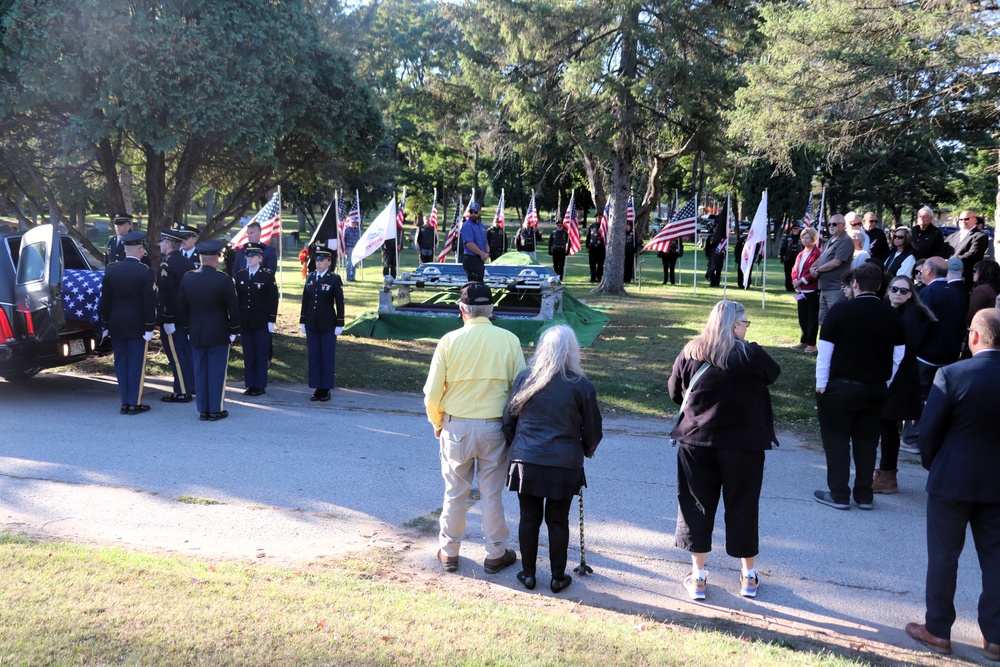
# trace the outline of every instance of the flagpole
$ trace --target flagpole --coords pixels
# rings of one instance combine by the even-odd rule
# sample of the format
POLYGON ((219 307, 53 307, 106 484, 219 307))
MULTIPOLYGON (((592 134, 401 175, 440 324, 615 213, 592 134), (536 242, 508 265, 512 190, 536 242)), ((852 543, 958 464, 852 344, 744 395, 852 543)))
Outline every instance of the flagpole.
POLYGON ((725 226, 725 254, 723 274, 723 299, 725 300, 727 297, 728 273, 729 252, 729 238, 730 234, 729 221, 731 199, 731 195, 727 195, 727 200, 724 224, 725 226))
POLYGON ((768 235, 765 234, 763 246, 764 256, 763 255, 762 294, 762 303, 761 307, 763 311, 765 308, 766 280, 767 246, 768 235))
POLYGON ((697 266, 697 259, 700 252, 698 241, 699 241, 698 218, 698 207, 699 195, 696 191, 695 200, 695 230, 693 256, 694 261, 693 268, 693 296, 697 296, 697 277, 698 273, 697 266))
MULTIPOLYGON (((283 258, 283 223, 279 225, 278 232, 278 256, 279 260, 278 264, 279 274, 279 309, 283 301, 283 261, 281 261, 283 258)), ((277 187, 278 201, 278 211, 279 221, 281 218, 281 200, 280 195, 281 191, 280 186, 277 187)))

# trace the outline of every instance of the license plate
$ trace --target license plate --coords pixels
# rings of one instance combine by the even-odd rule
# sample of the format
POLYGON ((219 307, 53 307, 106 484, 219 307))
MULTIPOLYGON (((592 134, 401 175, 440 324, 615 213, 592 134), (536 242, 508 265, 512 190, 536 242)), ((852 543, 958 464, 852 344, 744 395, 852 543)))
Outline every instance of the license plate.
POLYGON ((70 356, 80 355, 84 354, 86 350, 85 345, 83 340, 75 339, 77 340, 70 340, 69 343, 70 356))

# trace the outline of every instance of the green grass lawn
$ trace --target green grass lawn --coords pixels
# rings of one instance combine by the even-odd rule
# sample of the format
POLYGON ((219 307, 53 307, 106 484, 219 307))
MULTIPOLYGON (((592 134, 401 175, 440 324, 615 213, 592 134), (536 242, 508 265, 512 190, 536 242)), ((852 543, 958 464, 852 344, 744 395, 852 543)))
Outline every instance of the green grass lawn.
POLYGON ((0 624, 0 665, 213 665, 615 665, 712 666, 824 665, 833 667, 867 664, 833 654, 821 645, 801 637, 759 634, 752 640, 737 630, 705 630, 688 618, 669 623, 496 588, 486 594, 463 594, 397 567, 399 555, 374 549, 342 559, 282 568, 243 563, 212 563, 192 558, 135 553, 115 548, 98 549, 59 543, 35 543, 0 532, 0 570, 5 574, 0 596, 4 622, 0 624))

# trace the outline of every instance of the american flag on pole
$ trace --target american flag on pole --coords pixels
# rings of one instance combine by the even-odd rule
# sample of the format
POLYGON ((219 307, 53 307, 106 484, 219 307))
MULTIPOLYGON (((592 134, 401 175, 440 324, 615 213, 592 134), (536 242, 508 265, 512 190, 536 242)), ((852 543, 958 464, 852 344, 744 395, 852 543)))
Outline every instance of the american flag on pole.
MULTIPOLYGON (((272 197, 270 201, 254 216, 248 224, 255 222, 259 223, 261 227, 261 243, 268 244, 272 238, 280 234, 281 221, 280 212, 280 188, 272 197)), ((247 241, 245 226, 231 239, 230 244, 234 249, 242 247, 247 241)))
POLYGON ((630 191, 626 212, 626 222, 634 225, 636 217, 633 194, 630 191))
POLYGON ((449 254, 455 249, 460 231, 461 226, 459 223, 462 210, 462 200, 460 196, 458 201, 451 228, 448 233, 442 251, 435 260, 439 263, 445 262, 449 254))
POLYGON ((692 235, 696 232, 697 208, 697 197, 693 197, 679 212, 674 214, 668 223, 650 241, 640 252, 653 250, 666 252, 671 241, 692 235))
POLYGON ((533 189, 526 214, 525 221, 528 222, 530 228, 532 229, 536 228, 539 222, 538 209, 537 211, 535 200, 535 193, 533 189))
POLYGON ((607 234, 609 222, 610 208, 610 201, 606 205, 599 222, 599 233, 602 240, 607 244, 607 234))
POLYGON ((805 214, 802 219, 805 226, 807 227, 811 227, 813 221, 812 212, 813 196, 810 191, 805 214))
POLYGON ((438 229, 438 214, 436 194, 436 189, 429 219, 427 224, 436 230, 438 229))
POLYGON ((344 244, 344 232, 347 221, 347 217, 346 208, 344 203, 342 190, 339 190, 337 198, 337 218, 338 240, 339 252, 341 256, 346 255, 346 248, 344 244))
POLYGON ((575 191, 571 194, 571 199, 565 213, 563 223, 569 237, 569 248, 568 255, 571 256, 581 250, 581 242, 580 237, 577 211, 575 205, 575 191))
POLYGON ((404 226, 405 216, 405 203, 406 191, 404 187, 399 203, 396 214, 396 226, 398 230, 402 230, 404 226))
POLYGON ((356 189, 356 193, 350 210, 347 214, 345 221, 345 226, 347 223, 356 222, 360 227, 361 221, 361 217, 359 205, 359 193, 356 189))
POLYGON ((499 227, 503 228, 505 227, 504 212, 505 199, 504 190, 501 191, 501 192, 493 222, 498 223, 499 227))

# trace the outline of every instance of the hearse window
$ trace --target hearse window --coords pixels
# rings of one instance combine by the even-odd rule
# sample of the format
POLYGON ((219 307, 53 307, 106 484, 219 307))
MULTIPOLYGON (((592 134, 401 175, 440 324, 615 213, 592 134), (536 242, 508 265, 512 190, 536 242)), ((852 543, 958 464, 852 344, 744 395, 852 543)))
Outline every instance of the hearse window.
POLYGON ((91 270, 92 268, 82 256, 78 248, 73 242, 71 238, 63 236, 61 238, 62 252, 62 256, 65 269, 82 270, 91 270))
POLYGON ((45 276, 46 262, 45 263, 46 245, 43 241, 21 248, 20 257, 17 269, 17 283, 22 285, 36 281, 43 280, 45 276))

